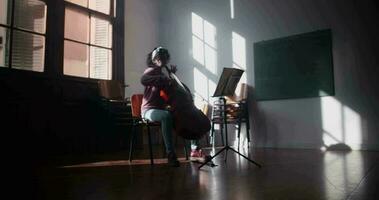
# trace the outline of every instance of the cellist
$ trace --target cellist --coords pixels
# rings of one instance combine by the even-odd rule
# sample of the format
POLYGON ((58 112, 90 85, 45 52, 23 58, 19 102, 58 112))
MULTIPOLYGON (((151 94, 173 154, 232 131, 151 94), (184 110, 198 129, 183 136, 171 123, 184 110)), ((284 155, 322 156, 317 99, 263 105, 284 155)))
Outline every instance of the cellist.
MULTIPOLYGON (((167 97, 164 92, 171 83, 171 79, 161 70, 167 66, 169 66, 171 72, 175 73, 177 69, 175 65, 169 65, 170 55, 167 49, 160 47, 156 47, 153 51, 148 54, 146 59, 147 67, 141 78, 141 83, 145 86, 143 99, 141 109, 142 116, 147 119, 153 121, 157 121, 161 123, 161 129, 166 149, 168 161, 168 165, 175 167, 179 166, 173 143, 172 135, 173 129, 173 119, 172 115, 168 109, 167 101, 167 97)), ((202 162, 204 161, 206 156, 198 146, 198 141, 194 140, 191 140, 191 152, 190 156, 191 160, 196 160, 202 162)))

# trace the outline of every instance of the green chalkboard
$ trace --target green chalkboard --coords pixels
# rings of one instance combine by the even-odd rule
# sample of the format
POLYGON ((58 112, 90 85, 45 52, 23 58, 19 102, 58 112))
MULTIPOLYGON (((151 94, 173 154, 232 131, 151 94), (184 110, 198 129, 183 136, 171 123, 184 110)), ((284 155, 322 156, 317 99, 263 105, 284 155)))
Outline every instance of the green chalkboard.
POLYGON ((254 43, 254 63, 255 85, 255 93, 257 100, 268 100, 315 97, 334 95, 334 80, 333 71, 332 48, 332 36, 331 30, 321 30, 318 31, 265 41, 254 43))

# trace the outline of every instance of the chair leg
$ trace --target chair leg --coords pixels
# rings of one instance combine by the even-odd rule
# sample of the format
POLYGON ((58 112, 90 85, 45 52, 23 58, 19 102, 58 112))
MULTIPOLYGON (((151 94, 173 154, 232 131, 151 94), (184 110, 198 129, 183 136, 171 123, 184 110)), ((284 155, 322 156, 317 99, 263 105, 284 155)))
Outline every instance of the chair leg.
POLYGON ((241 105, 245 106, 244 107, 244 111, 245 109, 244 115, 246 126, 246 135, 248 143, 248 149, 250 145, 250 122, 249 118, 250 118, 249 116, 248 105, 249 104, 245 103, 241 105))
POLYGON ((220 133, 221 137, 222 145, 225 146, 224 137, 224 133, 223 135, 224 131, 224 124, 220 124, 220 133))
POLYGON ((151 136, 150 127, 151 126, 147 125, 148 133, 148 143, 149 147, 150 159, 151 165, 154 165, 153 155, 152 146, 151 136))
POLYGON ((189 160, 188 151, 188 147, 187 140, 183 139, 184 147, 184 151, 186 160, 189 160))
POLYGON ((214 146, 214 140, 215 142, 214 137, 214 124, 216 123, 212 122, 211 125, 210 139, 210 143, 214 146))
POLYGON ((129 153, 129 162, 132 162, 133 148, 134 143, 135 131, 135 125, 133 121, 133 123, 131 133, 130 143, 129 148, 130 146, 129 153))
POLYGON ((238 150, 240 146, 240 139, 241 125, 241 121, 239 121, 238 124, 238 130, 237 128, 238 133, 237 138, 238 136, 238 150))
POLYGON ((250 143, 250 125, 249 118, 247 118, 246 121, 247 137, 248 143, 250 143))

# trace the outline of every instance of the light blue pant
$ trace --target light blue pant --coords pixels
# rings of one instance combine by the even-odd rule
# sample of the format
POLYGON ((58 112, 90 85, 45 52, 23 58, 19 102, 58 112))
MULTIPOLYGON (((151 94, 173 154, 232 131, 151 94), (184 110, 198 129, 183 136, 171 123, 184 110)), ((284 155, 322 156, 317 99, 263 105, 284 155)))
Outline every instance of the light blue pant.
POLYGON ((157 121, 161 123, 161 129, 166 148, 167 153, 174 152, 175 152, 173 144, 172 134, 173 124, 173 120, 172 116, 170 112, 166 110, 156 109, 149 109, 143 113, 143 117, 146 119, 153 121, 157 121))
MULTIPOLYGON (((167 153, 174 152, 175 152, 173 143, 172 134, 173 124, 173 120, 172 116, 170 112, 166 110, 156 109, 149 109, 143 113, 143 117, 146 119, 153 121, 157 121, 161 123, 161 129, 166 148, 167 153)), ((190 144, 191 148, 191 150, 195 150, 198 148, 198 144, 199 144, 198 140, 191 140, 190 144)))

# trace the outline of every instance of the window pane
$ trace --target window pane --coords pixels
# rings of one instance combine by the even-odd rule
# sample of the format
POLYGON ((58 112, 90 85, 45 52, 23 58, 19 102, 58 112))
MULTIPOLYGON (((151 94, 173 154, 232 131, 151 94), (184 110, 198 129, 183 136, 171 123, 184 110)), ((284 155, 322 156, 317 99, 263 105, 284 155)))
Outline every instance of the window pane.
POLYGON ((12 68, 36 71, 43 72, 44 68, 45 44, 45 37, 38 35, 15 30, 13 33, 12 62, 12 68))
POLYGON ((112 72, 111 70, 113 68, 111 67, 112 63, 111 64, 112 58, 112 51, 110 50, 105 49, 96 47, 91 47, 91 52, 90 56, 91 60, 90 63, 91 68, 90 69, 90 77, 92 78, 105 79, 109 79, 110 81, 112 72))
MULTIPOLYGON (((67 0, 65 1, 71 2, 75 4, 77 4, 84 7, 88 7, 87 4, 87 0, 67 0)), ((89 0, 92 1, 94 0, 89 0)))
POLYGON ((69 75, 83 77, 88 77, 88 71, 89 67, 88 66, 89 62, 88 57, 89 55, 88 50, 88 46, 82 44, 69 41, 65 41, 64 44, 64 73, 65 75, 69 75))
POLYGON ((112 44, 112 26, 109 21, 99 18, 92 16, 91 17, 91 44, 95 44, 100 46, 107 47, 111 48, 112 44))
POLYGON ((1 27, 0 28, 0 67, 6 67, 8 66, 8 62, 9 46, 9 41, 8 43, 9 37, 9 29, 8 29, 1 27))
POLYGON ((90 0, 89 3, 89 7, 90 9, 98 11, 106 14, 110 14, 110 0, 90 0))
POLYGON ((0 24, 10 24, 11 8, 11 1, 5 0, 0 0, 0 24))
POLYGON ((35 0, 16 0, 15 3, 15 13, 14 20, 15 26, 21 28, 45 34, 46 20, 46 6, 44 2, 43 1, 35 0))
POLYGON ((78 41, 88 43, 89 41, 89 14, 75 9, 70 8, 66 8, 65 13, 65 38, 67 38, 78 41))

